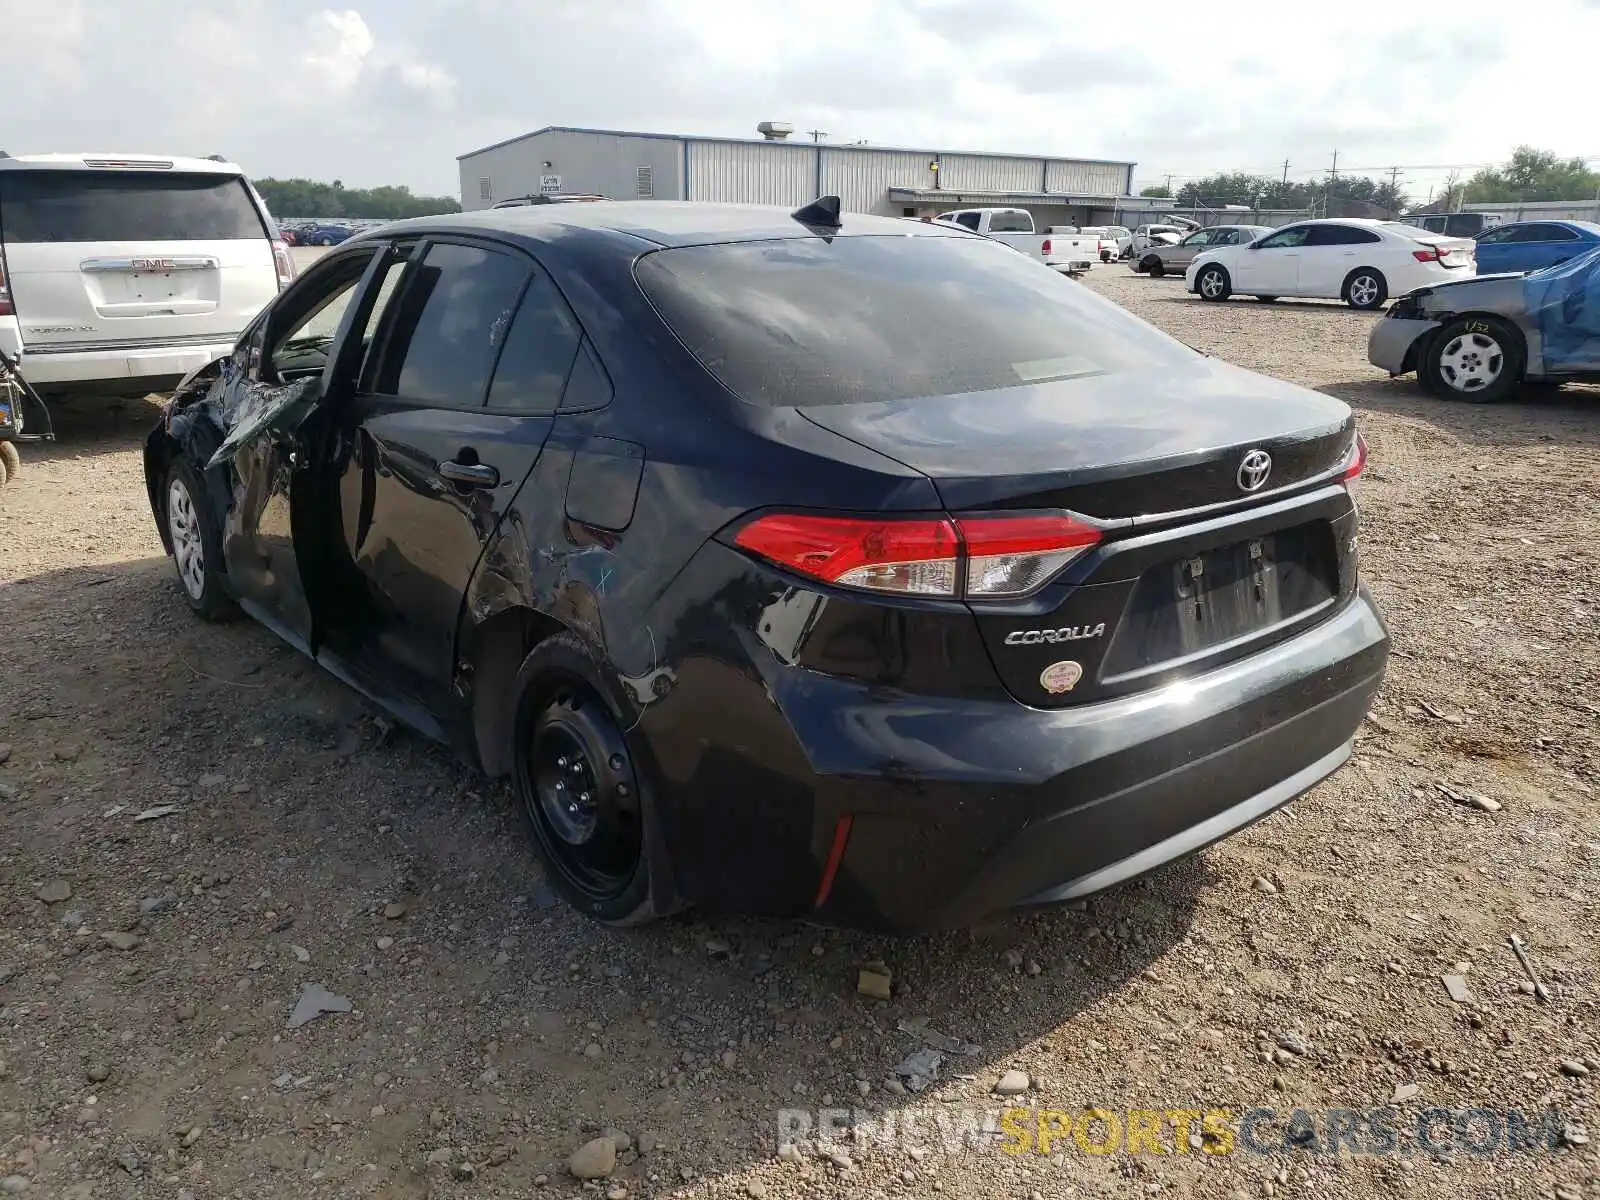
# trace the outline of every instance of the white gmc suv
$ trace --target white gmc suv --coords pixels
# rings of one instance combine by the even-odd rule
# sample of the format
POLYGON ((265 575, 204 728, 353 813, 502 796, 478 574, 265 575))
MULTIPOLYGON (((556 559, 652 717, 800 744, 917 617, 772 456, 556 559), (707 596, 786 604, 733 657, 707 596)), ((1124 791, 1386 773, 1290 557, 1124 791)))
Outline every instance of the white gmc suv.
POLYGON ((228 354, 242 329, 294 276, 293 261, 261 199, 237 165, 217 159, 55 154, 13 157, 0 153, 0 349, 21 361, 22 374, 40 393, 86 392, 128 396, 169 389, 191 370, 228 354))

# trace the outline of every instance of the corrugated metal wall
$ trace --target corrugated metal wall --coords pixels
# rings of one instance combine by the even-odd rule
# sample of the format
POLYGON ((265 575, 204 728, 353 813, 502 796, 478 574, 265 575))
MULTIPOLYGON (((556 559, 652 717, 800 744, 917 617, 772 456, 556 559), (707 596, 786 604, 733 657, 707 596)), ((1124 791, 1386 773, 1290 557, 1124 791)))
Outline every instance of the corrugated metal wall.
POLYGON ((1046 180, 1046 191, 1088 195, 1122 195, 1127 183, 1127 169, 1124 165, 1077 162, 1069 160, 1052 160, 1048 165, 1046 180))
POLYGON ((798 206, 816 197, 816 147, 762 143, 747 144, 687 141, 688 199, 700 201, 798 206))
POLYGON ((887 190, 892 187, 922 188, 933 185, 933 174, 929 169, 933 155, 915 152, 825 146, 823 150, 821 194, 840 196, 843 211, 899 216, 899 207, 888 201, 887 190))
POLYGON ((956 154, 947 154, 940 157, 939 184, 942 189, 1006 192, 1037 192, 1041 190, 1045 176, 1044 165, 1040 159, 1022 159, 956 154))

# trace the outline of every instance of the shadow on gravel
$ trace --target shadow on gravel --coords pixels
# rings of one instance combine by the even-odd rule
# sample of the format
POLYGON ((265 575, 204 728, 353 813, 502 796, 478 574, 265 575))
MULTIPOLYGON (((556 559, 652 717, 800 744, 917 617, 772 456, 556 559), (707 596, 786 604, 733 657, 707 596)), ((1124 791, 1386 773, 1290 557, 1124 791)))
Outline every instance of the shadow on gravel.
MULTIPOLYGON (((25 461, 50 462, 118 452, 140 447, 159 414, 159 406, 166 396, 154 394, 144 398, 76 396, 51 400, 49 404, 57 441, 25 444, 21 449, 25 461)), ((30 410, 26 432, 40 433, 40 423, 30 410)))
POLYGON ((1412 375, 1395 379, 1381 378, 1319 385, 1319 389, 1360 408, 1425 421, 1440 430, 1470 443, 1498 447, 1517 447, 1546 443, 1592 446, 1600 443, 1600 388, 1583 385, 1526 385, 1511 400, 1498 404, 1482 405, 1438 399, 1420 387, 1412 375))
MULTIPOLYGON (((780 1108, 860 1107, 876 1113, 932 1100, 947 1085, 984 1106, 999 1072, 1037 1063, 1064 1022, 1115 995, 1119 1022, 1146 1026, 1152 1046, 1206 1023, 1185 1001, 1184 977, 1199 960, 1192 947, 1158 963, 1186 935, 1209 868, 1193 859, 1091 901, 1085 910, 1005 915, 975 929, 905 940, 784 922, 692 914, 633 931, 606 930, 555 902, 536 865, 511 796, 431 744, 376 722, 363 700, 247 620, 208 625, 189 614, 164 559, 35 575, 0 588, 13 653, 0 699, 0 740, 11 743, 0 822, 13 879, 68 881, 84 928, 131 930, 138 947, 110 960, 98 937, 72 938, 44 903, 0 904, 24 946, 0 1000, 35 994, 53 972, 60 997, 11 1056, 12 1104, 43 1130, 72 1109, 48 1081, 80 1077, 83 1038, 101 1045, 111 1071, 94 1125, 70 1131, 108 1179, 119 1146, 155 1161, 193 1124, 234 1143, 205 1155, 211 1188, 252 1187, 263 1171, 317 1162, 326 1186, 423 1196, 467 1155, 502 1188, 524 1195, 537 1173, 563 1180, 566 1156, 603 1127, 653 1137, 658 1148, 616 1170, 636 1191, 680 1184, 685 1168, 711 1179, 772 1158, 780 1108), (899 1030, 905 1020, 981 1050, 946 1056, 941 1080, 920 1097, 885 1089, 897 1064, 931 1038, 899 1030), (355 1010, 286 1033, 285 1015, 311 981, 351 1000, 355 1010), (857 968, 876 959, 893 971, 894 999, 886 1003, 856 995, 857 968), (160 804, 174 809, 157 820, 133 819, 160 804)), ((1132 1060, 1124 1077, 1070 1083, 1084 1102, 1115 1103, 1138 1072, 1132 1060)))

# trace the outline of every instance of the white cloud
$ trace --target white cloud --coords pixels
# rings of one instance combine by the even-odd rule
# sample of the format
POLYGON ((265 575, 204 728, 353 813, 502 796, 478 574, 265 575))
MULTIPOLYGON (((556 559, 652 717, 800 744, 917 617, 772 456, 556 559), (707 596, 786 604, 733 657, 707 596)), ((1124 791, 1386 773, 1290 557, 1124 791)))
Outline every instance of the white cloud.
POLYGON ((313 72, 321 75, 335 91, 347 92, 356 86, 368 56, 374 50, 375 40, 362 16, 355 10, 322 10, 308 22, 309 35, 315 47, 302 60, 313 72))

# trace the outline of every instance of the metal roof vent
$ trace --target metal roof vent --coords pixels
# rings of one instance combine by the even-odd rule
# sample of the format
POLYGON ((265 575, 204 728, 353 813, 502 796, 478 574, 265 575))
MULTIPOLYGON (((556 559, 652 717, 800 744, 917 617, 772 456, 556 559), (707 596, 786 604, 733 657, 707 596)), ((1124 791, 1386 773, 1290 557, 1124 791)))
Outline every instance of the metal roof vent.
POLYGON ((787 122, 763 121, 758 124, 757 129, 764 139, 771 141, 784 140, 794 132, 793 124, 787 122))

